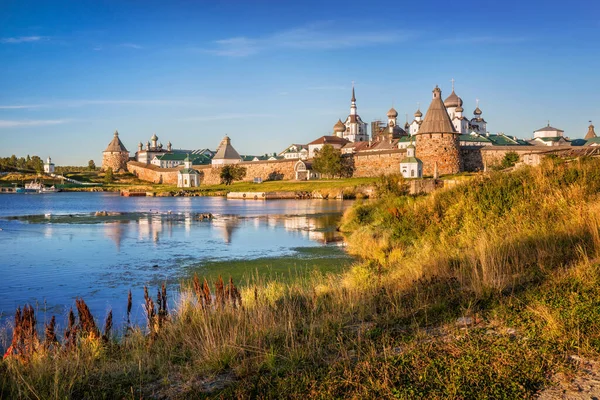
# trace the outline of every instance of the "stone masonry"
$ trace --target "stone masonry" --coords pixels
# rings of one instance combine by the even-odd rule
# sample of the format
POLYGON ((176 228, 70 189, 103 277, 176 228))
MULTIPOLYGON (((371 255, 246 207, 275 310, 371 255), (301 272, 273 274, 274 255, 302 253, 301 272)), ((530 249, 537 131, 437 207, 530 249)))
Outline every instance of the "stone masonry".
POLYGON ((458 135, 450 133, 428 133, 417 135, 416 156, 423 161, 423 176, 434 176, 436 165, 437 163, 437 171, 439 175, 455 174, 461 171, 461 163, 460 156, 458 135))

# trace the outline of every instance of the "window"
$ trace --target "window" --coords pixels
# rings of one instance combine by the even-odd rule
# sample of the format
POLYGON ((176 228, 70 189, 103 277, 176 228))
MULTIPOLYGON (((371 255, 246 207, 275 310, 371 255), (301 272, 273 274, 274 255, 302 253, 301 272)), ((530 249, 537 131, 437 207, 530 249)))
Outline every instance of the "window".
POLYGON ((415 172, 413 168, 411 171, 411 177, 414 177, 414 172, 415 172))

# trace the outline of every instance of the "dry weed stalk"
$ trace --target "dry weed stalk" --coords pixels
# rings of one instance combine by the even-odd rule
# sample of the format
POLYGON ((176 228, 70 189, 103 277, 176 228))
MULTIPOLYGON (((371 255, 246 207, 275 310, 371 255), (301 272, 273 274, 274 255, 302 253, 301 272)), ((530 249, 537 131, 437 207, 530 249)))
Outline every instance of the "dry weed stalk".
POLYGON ((130 317, 132 306, 132 293, 130 289, 128 294, 127 311, 127 325, 129 329, 130 321, 130 317))
POLYGON ((204 279, 203 287, 204 303, 206 306, 207 307, 211 305, 212 301, 212 297, 209 285, 205 277, 204 279))
POLYGON ((225 293, 227 301, 231 304, 233 308, 237 308, 239 306, 241 309, 242 303, 241 294, 238 289, 234 285, 232 277, 230 275, 229 283, 226 289, 225 293))
POLYGON ((216 301, 216 305, 219 307, 224 307, 225 305, 225 301, 226 301, 224 284, 223 280, 221 276, 219 276, 217 281, 215 283, 216 301))
POLYGON ((51 347, 55 348, 59 345, 56 333, 56 321, 55 316, 52 316, 50 322, 45 325, 45 336, 43 348, 50 351, 51 347))
POLYGON ((65 348, 73 348, 76 344, 76 340, 78 329, 75 323, 75 317, 72 307, 69 312, 68 319, 68 324, 64 334, 65 342, 65 348))
POLYGON ((76 301, 76 306, 78 311, 79 321, 79 329, 82 334, 86 334, 93 338, 99 338, 100 334, 93 317, 87 305, 83 299, 79 298, 76 301))
POLYGON ((154 336, 157 332, 155 304, 150 296, 149 296, 147 287, 144 287, 145 310, 146 312, 148 328, 151 336, 154 336))
POLYGON ((112 310, 110 310, 105 321, 104 330, 104 334, 103 332, 102 338, 104 342, 108 342, 110 340, 110 336, 113 324, 113 317, 112 310))
POLYGON ((39 345, 39 342, 36 329, 36 321, 33 307, 27 305, 23 307, 23 311, 18 307, 15 314, 15 324, 12 341, 3 358, 5 359, 9 357, 14 356, 18 359, 24 362, 28 362, 37 350, 39 345))
POLYGON ((158 291, 157 297, 158 309, 158 328, 162 327, 163 323, 168 319, 167 298, 166 285, 163 283, 161 287, 158 291))

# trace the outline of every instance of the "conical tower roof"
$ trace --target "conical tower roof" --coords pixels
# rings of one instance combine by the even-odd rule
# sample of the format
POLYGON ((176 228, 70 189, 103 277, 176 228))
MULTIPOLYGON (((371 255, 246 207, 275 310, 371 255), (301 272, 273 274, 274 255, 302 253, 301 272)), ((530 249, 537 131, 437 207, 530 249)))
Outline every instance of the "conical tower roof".
POLYGON ((116 129, 112 140, 107 147, 105 151, 106 152, 128 152, 124 145, 121 141, 118 136, 118 132, 116 129))
POLYGON ((594 129, 594 125, 592 124, 590 124, 588 130, 588 131, 584 139, 587 140, 597 137, 597 136, 594 129))
POLYGON ((233 147, 231 144, 231 139, 226 135, 221 142, 213 159, 213 160, 217 159, 226 159, 230 160, 235 159, 240 160, 241 158, 239 154, 233 147))
POLYGON ((427 111, 424 119, 419 129, 418 134, 433 133, 456 133, 455 129, 450 119, 444 103, 441 98, 441 91, 437 85, 433 92, 433 98, 428 110, 427 111))

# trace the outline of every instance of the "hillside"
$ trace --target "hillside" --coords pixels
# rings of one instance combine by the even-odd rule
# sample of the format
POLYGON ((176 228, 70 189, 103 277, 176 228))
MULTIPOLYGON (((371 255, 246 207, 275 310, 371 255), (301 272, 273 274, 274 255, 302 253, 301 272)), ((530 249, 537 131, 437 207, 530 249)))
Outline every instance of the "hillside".
POLYGON ((200 280, 183 284, 184 295, 176 311, 159 309, 155 316, 152 303, 148 327, 131 328, 123 338, 102 337, 99 328, 92 329, 84 311, 77 322, 75 338, 62 345, 22 335, 22 353, 5 358, 0 367, 0 398, 198 398, 433 398, 532 398, 561 384, 567 388, 572 379, 596 378, 600 344, 600 161, 596 159, 563 160, 547 159, 540 167, 478 176, 461 185, 426 196, 408 197, 393 188, 377 201, 358 203, 346 213, 341 229, 347 234, 349 252, 363 259, 342 274, 316 275, 286 283, 256 279, 239 288, 218 281, 214 288, 200 280))

